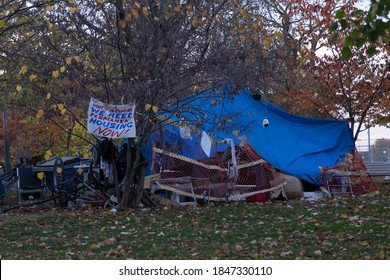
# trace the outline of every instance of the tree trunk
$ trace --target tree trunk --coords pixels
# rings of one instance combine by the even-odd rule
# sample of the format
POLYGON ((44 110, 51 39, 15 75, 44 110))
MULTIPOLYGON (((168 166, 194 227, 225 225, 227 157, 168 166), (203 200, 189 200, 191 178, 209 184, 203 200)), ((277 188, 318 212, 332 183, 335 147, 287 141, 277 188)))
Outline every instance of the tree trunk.
MULTIPOLYGON (((124 181, 124 189, 122 198, 120 204, 122 208, 126 209, 130 206, 134 207, 136 205, 137 195, 138 191, 134 183, 137 173, 137 169, 139 168, 140 156, 140 149, 137 147, 132 153, 133 140, 128 138, 127 156, 127 160, 125 176, 124 181), (135 158, 133 162, 131 157, 134 157, 133 152, 135 152, 135 158), (134 192, 131 191, 134 190, 134 192)), ((142 184, 142 190, 143 188, 143 182, 142 184)), ((144 177, 144 171, 143 174, 144 177)))
POLYGON ((114 180, 115 190, 116 196, 119 202, 121 200, 121 196, 119 186, 118 173, 117 166, 115 160, 112 161, 113 166, 114 180))
POLYGON ((139 207, 140 204, 143 196, 144 187, 145 175, 145 166, 142 164, 137 167, 136 168, 136 173, 137 183, 135 186, 135 190, 133 199, 131 201, 132 205, 131 203, 132 208, 136 208, 139 207))

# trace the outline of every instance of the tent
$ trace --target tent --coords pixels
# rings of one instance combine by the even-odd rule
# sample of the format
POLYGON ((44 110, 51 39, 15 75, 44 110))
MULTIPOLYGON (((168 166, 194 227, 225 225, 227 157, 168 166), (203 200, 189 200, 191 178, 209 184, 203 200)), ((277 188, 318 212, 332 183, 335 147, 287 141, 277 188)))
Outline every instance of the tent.
MULTIPOLYGON (((204 147, 205 137, 203 131, 212 138, 214 143, 227 138, 232 139, 237 145, 245 138, 257 153, 275 168, 285 173, 299 178, 317 185, 321 185, 319 178, 320 173, 319 166, 332 166, 342 162, 344 154, 353 150, 355 146, 351 131, 345 121, 303 117, 290 114, 271 103, 263 99, 256 101, 250 91, 244 89, 232 94, 227 94, 232 87, 226 86, 221 89, 209 89, 184 99, 177 104, 168 108, 179 111, 164 128, 164 139, 172 146, 177 147, 179 154, 191 158, 213 157, 217 151, 223 151, 228 146, 222 144, 218 145, 213 144, 206 151, 204 147)), ((157 142, 161 140, 161 135, 156 134, 153 139, 157 142)))

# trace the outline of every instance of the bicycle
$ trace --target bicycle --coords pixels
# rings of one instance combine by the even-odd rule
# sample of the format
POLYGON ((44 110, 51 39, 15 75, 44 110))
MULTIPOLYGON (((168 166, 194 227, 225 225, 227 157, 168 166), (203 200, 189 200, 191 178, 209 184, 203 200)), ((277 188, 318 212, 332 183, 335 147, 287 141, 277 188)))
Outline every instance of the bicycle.
POLYGON ((92 185, 84 181, 77 175, 69 179, 52 185, 45 182, 45 186, 47 190, 51 191, 54 202, 56 205, 64 207, 73 208, 79 205, 91 205, 106 208, 109 206, 115 206, 119 201, 113 196, 108 194, 107 191, 102 188, 97 189, 92 185))

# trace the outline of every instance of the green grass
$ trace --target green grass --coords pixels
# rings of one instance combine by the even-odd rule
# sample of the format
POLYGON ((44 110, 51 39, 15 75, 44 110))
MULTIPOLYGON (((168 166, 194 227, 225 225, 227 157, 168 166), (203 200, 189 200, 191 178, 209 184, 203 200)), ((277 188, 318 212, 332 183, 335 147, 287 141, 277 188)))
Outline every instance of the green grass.
POLYGON ((327 201, 314 203, 297 201, 256 204, 237 203, 217 206, 173 209, 166 208, 135 210, 115 213, 101 209, 86 209, 74 211, 56 208, 43 209, 39 208, 14 210, 0 216, 0 259, 390 259, 389 185, 380 188, 380 194, 370 197, 331 199, 327 201))

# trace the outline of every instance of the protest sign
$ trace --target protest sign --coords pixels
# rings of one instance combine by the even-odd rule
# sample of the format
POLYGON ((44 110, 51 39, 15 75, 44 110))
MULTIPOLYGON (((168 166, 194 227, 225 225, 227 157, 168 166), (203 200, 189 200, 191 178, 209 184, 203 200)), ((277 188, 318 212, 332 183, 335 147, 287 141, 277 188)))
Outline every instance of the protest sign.
POLYGON ((134 138, 136 135, 136 128, 134 118, 135 108, 135 104, 119 105, 112 105, 101 102, 93 98, 91 98, 89 106, 88 115, 88 132, 97 136, 103 137, 114 138, 134 138))

